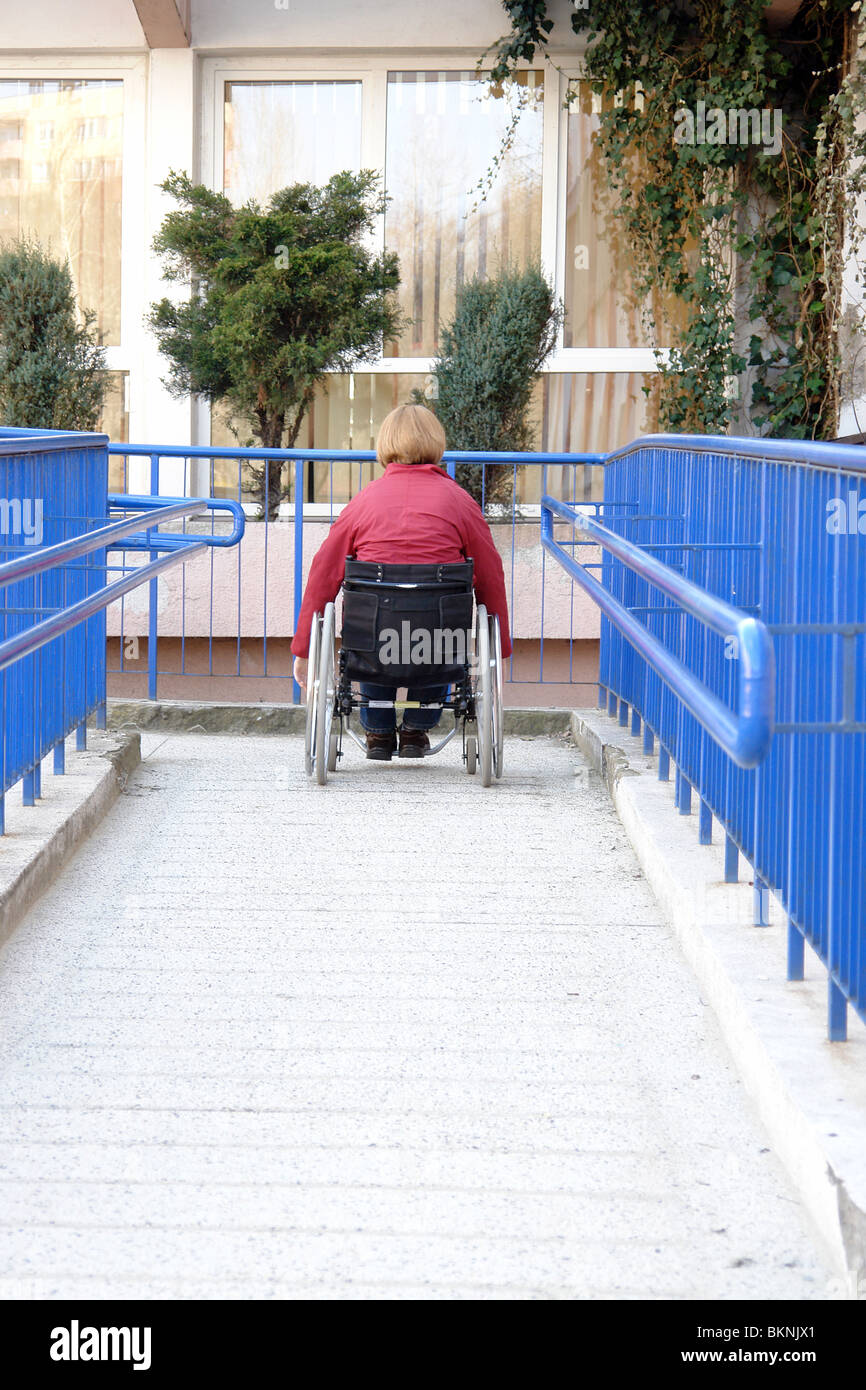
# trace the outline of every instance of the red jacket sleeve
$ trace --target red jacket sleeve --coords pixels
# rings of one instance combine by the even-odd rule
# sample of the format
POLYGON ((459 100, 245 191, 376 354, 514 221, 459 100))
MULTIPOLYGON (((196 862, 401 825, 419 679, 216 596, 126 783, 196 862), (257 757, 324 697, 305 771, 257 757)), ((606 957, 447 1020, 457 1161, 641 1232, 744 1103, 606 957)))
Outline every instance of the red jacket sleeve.
POLYGON ((469 505, 465 508, 463 523, 465 531, 464 542, 466 556, 474 560, 474 584, 477 602, 485 606, 490 614, 499 616, 500 630, 503 657, 509 657, 512 652, 504 573, 501 557, 495 545, 491 531, 478 504, 468 497, 469 505))
POLYGON ((346 558, 354 552, 354 510, 350 504, 346 505, 329 529, 329 533, 313 559, 291 648, 293 656, 306 657, 309 651, 310 634, 313 615, 317 612, 322 613, 327 603, 335 600, 344 579, 346 558))

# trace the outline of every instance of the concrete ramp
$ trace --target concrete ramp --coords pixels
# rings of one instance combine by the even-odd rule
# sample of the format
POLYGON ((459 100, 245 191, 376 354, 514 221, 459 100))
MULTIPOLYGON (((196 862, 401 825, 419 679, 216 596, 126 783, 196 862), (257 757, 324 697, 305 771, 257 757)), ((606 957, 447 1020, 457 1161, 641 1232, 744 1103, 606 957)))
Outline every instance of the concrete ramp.
POLYGON ((145 734, 143 763, 103 822, 0 953, 0 1295, 7 1298, 821 1299, 833 1296, 831 1278, 802 1210, 741 1087, 716 1025, 640 871, 604 788, 566 740, 509 738, 504 783, 486 790, 462 771, 456 747, 425 763, 368 764, 353 745, 326 789, 307 783, 299 737, 145 734))

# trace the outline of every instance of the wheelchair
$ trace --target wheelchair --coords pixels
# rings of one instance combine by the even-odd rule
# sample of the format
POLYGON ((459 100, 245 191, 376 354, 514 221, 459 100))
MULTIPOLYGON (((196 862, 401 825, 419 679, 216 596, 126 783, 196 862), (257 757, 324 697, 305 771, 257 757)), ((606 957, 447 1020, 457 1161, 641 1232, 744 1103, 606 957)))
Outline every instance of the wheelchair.
POLYGON ((502 659, 499 620, 479 604, 473 613, 473 562, 407 565, 348 559, 343 582, 343 617, 339 654, 336 645, 336 609, 333 601, 313 617, 308 662, 304 768, 322 786, 341 763, 345 734, 366 753, 366 740, 350 725, 353 711, 367 705, 379 708, 438 708, 454 714, 454 727, 428 750, 426 757, 438 753, 461 731, 463 765, 470 776, 480 769, 480 783, 487 788, 503 771, 502 659), (353 687, 360 682, 392 687, 396 698, 399 687, 449 686, 445 699, 427 704, 417 701, 371 700, 353 687))

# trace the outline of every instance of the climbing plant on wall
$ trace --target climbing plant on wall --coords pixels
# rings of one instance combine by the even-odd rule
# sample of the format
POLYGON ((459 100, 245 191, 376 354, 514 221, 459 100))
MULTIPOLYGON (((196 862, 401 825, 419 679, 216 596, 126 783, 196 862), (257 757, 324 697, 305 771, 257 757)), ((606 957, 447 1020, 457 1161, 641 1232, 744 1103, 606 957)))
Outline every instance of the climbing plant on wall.
MULTIPOLYGON (((630 245, 632 283, 654 342, 671 344, 668 358, 661 357, 660 424, 667 429, 697 433, 725 429, 740 406, 732 383, 741 383, 752 428, 776 436, 830 438, 838 431, 841 374, 840 331, 857 330, 858 312, 842 292, 844 267, 858 262, 862 235, 854 212, 864 188, 866 66, 861 53, 857 78, 857 5, 835 0, 805 0, 789 26, 776 32, 765 0, 679 0, 591 0, 571 15, 572 30, 586 38, 585 79, 602 104, 596 145, 604 165, 610 207, 630 245)), ((545 0, 503 0, 512 31, 497 44, 491 81, 508 82, 519 65, 547 49, 553 28, 545 0)))

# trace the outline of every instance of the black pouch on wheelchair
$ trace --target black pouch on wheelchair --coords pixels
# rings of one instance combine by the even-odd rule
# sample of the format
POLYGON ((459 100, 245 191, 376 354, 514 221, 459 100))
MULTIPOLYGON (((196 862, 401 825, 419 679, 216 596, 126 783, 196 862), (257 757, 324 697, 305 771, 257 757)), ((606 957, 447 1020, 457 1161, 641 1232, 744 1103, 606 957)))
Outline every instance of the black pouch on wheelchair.
POLYGON ((472 627, 473 613, 473 597, 471 592, 464 594, 449 594, 439 598, 439 608, 440 626, 443 632, 454 631, 470 631, 472 627))
POLYGON ((349 677, 388 685, 421 687, 463 679, 468 661, 468 634, 473 621, 472 561, 449 564, 403 565, 347 560, 343 592, 342 648, 349 677))
POLYGON ((377 622, 379 607, 379 598, 374 592, 344 590, 341 642, 344 648, 365 653, 371 653, 377 651, 377 622))

